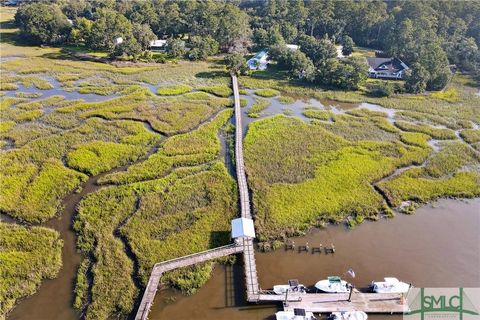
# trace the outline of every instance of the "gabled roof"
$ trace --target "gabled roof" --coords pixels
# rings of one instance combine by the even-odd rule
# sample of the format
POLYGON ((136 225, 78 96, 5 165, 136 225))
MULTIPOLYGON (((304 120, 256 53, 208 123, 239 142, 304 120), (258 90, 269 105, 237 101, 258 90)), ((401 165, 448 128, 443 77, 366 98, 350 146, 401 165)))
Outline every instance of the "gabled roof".
POLYGON ((408 69, 408 66, 401 61, 400 59, 396 58, 384 58, 370 57, 366 57, 367 61, 371 69, 375 70, 376 71, 387 71, 393 73, 407 69, 408 69))

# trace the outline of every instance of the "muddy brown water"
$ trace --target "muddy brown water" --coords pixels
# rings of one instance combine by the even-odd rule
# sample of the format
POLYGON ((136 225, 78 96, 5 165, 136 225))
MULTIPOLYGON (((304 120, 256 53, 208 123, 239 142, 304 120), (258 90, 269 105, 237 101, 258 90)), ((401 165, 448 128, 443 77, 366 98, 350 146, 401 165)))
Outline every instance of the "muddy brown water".
POLYGON ((81 261, 81 256, 76 250, 76 236, 72 229, 72 222, 76 213, 76 208, 78 204, 84 196, 97 190, 102 187, 96 184, 99 178, 115 171, 121 171, 123 167, 89 178, 84 184, 81 192, 68 195, 63 202, 64 208, 59 217, 54 218, 42 225, 54 229, 60 233, 61 238, 64 242, 64 246, 62 252, 62 267, 57 278, 43 281, 37 293, 22 300, 9 314, 8 319, 54 319, 63 320, 80 318, 80 314, 72 307, 73 303, 73 292, 75 279, 78 266, 81 261))
MULTIPOLYGON (((364 223, 353 230, 347 230, 342 226, 330 226, 323 230, 316 230, 304 237, 293 239, 297 245, 303 245, 307 242, 313 247, 321 243, 328 245, 334 243, 338 252, 334 255, 297 253, 280 250, 270 253, 258 253, 256 257, 261 288, 270 288, 276 284, 285 284, 289 278, 298 278, 304 285, 311 286, 318 280, 334 274, 341 275, 349 268, 353 268, 358 276, 352 281, 358 288, 366 287, 371 280, 380 280, 385 276, 395 276, 405 281, 411 282, 418 287, 437 286, 480 286, 480 198, 465 202, 454 200, 440 200, 436 204, 423 206, 412 216, 399 214, 395 219, 364 223)), ((149 319, 271 319, 279 305, 249 305, 244 299, 243 268, 240 260, 233 266, 218 266, 209 282, 193 296, 185 297, 172 290, 159 291, 149 319)), ((75 247, 76 238, 71 226, 77 204, 86 195, 100 188, 95 182, 105 173, 91 178, 85 183, 81 192, 68 195, 64 201, 64 209, 59 217, 49 221, 44 225, 59 231, 64 242, 62 254, 63 267, 56 279, 43 281, 37 293, 21 301, 9 315, 8 319, 73 319, 77 319, 82 316, 72 308, 73 292, 76 271, 81 258, 75 247)), ((302 114, 304 107, 310 105, 318 107, 329 106, 331 110, 356 108, 358 104, 335 104, 328 101, 314 101, 296 102, 290 105, 282 105, 273 97, 272 103, 263 113, 262 118, 283 112, 286 107, 292 115, 309 122, 302 114)), ((234 170, 228 155, 228 147, 224 137, 220 135, 223 157, 231 174, 234 170)), ((249 124, 257 119, 247 118, 246 113, 254 98, 247 96, 249 104, 242 111, 245 134, 249 124)), ((369 317, 375 319, 400 319, 400 317, 380 315, 369 317)), ((0 220, 11 223, 16 222, 6 216, 0 216, 0 220)), ((113 170, 108 173, 125 170, 125 166, 113 170)), ((146 123, 147 130, 152 130, 146 123)))
MULTIPOLYGON (((62 251, 62 267, 56 279, 44 280, 36 293, 22 300, 8 315, 8 319, 29 320, 73 320, 81 318, 81 314, 77 310, 73 308, 74 290, 77 269, 81 261, 81 256, 76 249, 76 236, 72 228, 72 224, 74 219, 79 202, 87 195, 96 191, 104 186, 97 184, 97 181, 108 174, 116 172, 124 171, 130 166, 136 163, 143 161, 158 150, 160 142, 157 142, 146 155, 133 163, 115 168, 96 176, 91 177, 83 184, 80 192, 69 194, 63 201, 63 209, 59 216, 52 219, 41 225, 53 229, 59 232, 64 244, 62 251)), ((2 220, 9 223, 14 223, 15 221, 7 216, 1 216, 2 220)))
MULTIPOLYGON (((417 287, 480 287, 480 199, 462 201, 447 199, 442 199, 431 205, 426 205, 418 209, 415 215, 397 214, 396 218, 364 223, 351 230, 346 230, 344 226, 330 226, 322 230, 314 230, 306 236, 293 239, 298 246, 308 243, 312 246, 335 244, 337 252, 333 255, 302 253, 280 250, 269 253, 257 253, 256 257, 260 286, 266 289, 276 284, 286 284, 289 279, 297 279, 305 285, 312 286, 319 280, 331 275, 342 275, 351 267, 357 275, 354 279, 345 277, 359 289, 366 287, 373 280, 380 280, 386 276, 394 276, 404 281, 413 283, 417 287)), ((159 291, 150 315, 150 319, 243 319, 247 320, 270 319, 279 307, 278 305, 247 305, 243 297, 243 280, 242 268, 240 262, 233 267, 217 266, 213 276, 196 295, 185 297, 172 290, 159 291)), ((401 316, 379 315, 370 315, 369 319, 401 319, 401 316)))

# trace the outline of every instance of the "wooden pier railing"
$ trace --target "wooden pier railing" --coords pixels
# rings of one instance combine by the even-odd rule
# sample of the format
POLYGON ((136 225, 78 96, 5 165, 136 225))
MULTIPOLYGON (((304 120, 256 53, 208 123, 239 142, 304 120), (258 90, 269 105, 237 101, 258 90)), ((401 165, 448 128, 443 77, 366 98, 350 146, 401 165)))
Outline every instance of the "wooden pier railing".
MULTIPOLYGON (((136 320, 146 320, 157 291, 161 276, 165 272, 178 268, 184 267, 233 254, 244 252, 243 256, 245 268, 245 280, 247 291, 247 301, 258 301, 259 291, 253 243, 252 238, 244 238, 236 240, 233 244, 178 258, 158 263, 154 266, 135 317, 136 320)), ((235 155, 236 153, 236 166, 240 201, 241 217, 247 218, 251 219, 250 204, 246 175, 244 169, 241 112, 237 77, 232 74, 232 85, 234 94, 235 108, 236 138, 235 155)))
MULTIPOLYGON (((236 128, 235 133, 235 153, 237 180, 239 189, 240 201, 241 217, 245 218, 252 219, 250 208, 250 200, 244 164, 243 149, 243 132, 241 110, 238 83, 236 75, 232 74, 232 84, 234 96, 235 118, 235 124, 236 128)), ((247 293, 247 301, 252 302, 257 302, 258 300, 259 289, 256 265, 254 252, 253 239, 249 238, 243 238, 242 240, 244 249, 243 253, 245 278, 247 293)))
POLYGON ((242 252, 244 250, 243 246, 236 243, 205 251, 166 261, 154 264, 154 266, 136 315, 135 320, 143 320, 147 319, 150 309, 155 297, 161 276, 165 272, 179 268, 188 266, 214 259, 242 252))

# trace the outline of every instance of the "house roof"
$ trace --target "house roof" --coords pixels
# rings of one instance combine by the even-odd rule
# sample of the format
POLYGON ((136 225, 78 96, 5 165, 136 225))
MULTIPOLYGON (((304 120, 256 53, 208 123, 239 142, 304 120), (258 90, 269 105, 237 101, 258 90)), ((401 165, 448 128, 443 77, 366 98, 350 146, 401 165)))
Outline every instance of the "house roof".
POLYGON ((370 57, 366 57, 367 61, 371 69, 375 70, 376 71, 387 71, 391 73, 393 73, 408 69, 408 66, 401 61, 400 59, 396 58, 384 58, 370 57))
POLYGON ((162 47, 166 45, 167 41, 168 40, 152 40, 154 41, 150 41, 150 46, 153 47, 162 47))
POLYGON ((294 51, 298 50, 299 49, 299 45, 291 44, 286 44, 286 48, 291 50, 294 51))

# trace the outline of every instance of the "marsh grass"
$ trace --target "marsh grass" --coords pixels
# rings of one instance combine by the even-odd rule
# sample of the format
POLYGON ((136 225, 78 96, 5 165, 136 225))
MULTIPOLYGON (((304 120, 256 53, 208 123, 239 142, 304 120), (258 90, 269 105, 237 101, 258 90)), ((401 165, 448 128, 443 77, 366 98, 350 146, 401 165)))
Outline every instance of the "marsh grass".
POLYGON ((202 87, 198 89, 201 91, 202 91, 213 94, 214 95, 220 97, 228 97, 232 95, 233 93, 232 89, 230 87, 226 86, 211 86, 207 87, 202 87))
POLYGON ((171 86, 167 86, 158 88, 157 93, 158 95, 165 96, 170 96, 179 95, 192 91, 192 87, 191 87, 187 85, 173 85, 171 86))
POLYGON ((42 227, 26 227, 13 224, 8 224, 0 222, 0 272, 2 281, 0 281, 0 316, 7 314, 15 305, 20 299, 35 293, 40 285, 42 280, 47 279, 52 279, 56 277, 62 265, 61 252, 63 246, 63 242, 56 231, 42 227))
POLYGON ((266 109, 270 104, 270 101, 266 99, 257 98, 254 103, 247 111, 247 113, 248 117, 252 118, 256 118, 260 117, 262 111, 266 109))
POLYGON ((406 122, 400 121, 395 121, 395 125, 403 131, 418 132, 426 134, 432 137, 432 138, 445 140, 452 139, 456 138, 455 132, 453 130, 445 128, 436 128, 423 124, 414 124, 406 122))
POLYGON ((466 142, 471 144, 475 143, 480 142, 480 130, 468 129, 466 130, 462 130, 460 133, 460 135, 466 142))
POLYGON ((326 121, 332 121, 334 116, 334 115, 331 111, 327 110, 319 110, 311 109, 307 109, 302 112, 302 114, 305 116, 309 118, 314 119, 326 121))
POLYGON ((274 97, 280 94, 281 93, 277 90, 271 89, 259 89, 255 91, 255 95, 266 98, 273 97, 274 97))

